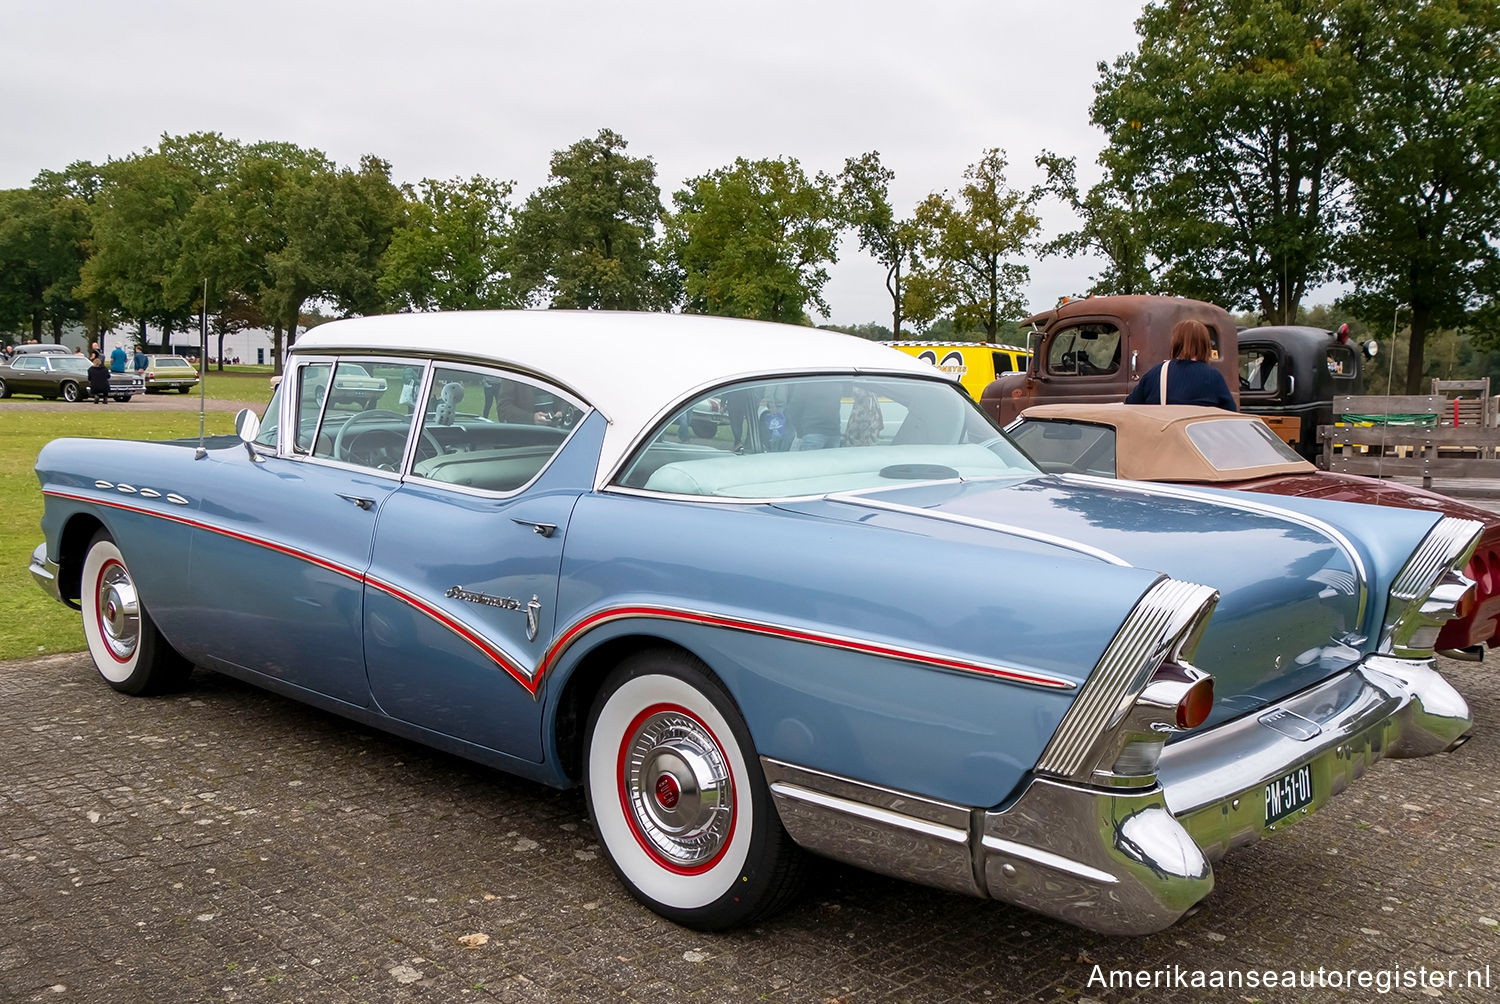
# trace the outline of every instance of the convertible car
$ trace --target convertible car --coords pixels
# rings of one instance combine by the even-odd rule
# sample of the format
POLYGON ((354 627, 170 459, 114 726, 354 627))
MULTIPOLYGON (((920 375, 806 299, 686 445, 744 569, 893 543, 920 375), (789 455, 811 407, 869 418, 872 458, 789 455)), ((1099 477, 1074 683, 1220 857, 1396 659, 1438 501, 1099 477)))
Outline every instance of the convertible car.
POLYGON ((30 562, 38 583, 80 611, 88 648, 105 682, 128 694, 164 692, 201 666, 549 785, 580 785, 609 863, 634 897, 669 919, 706 930, 753 922, 793 897, 806 850, 953 891, 1010 902, 1101 932, 1144 933, 1167 927, 1211 891, 1215 858, 1299 822, 1361 777, 1375 759, 1444 753, 1472 728, 1466 703, 1431 667, 1434 636, 1472 585, 1460 575, 1481 527, 1437 513, 1121 483, 1041 473, 949 378, 919 360, 857 338, 805 328, 691 316, 540 311, 401 315, 329 322, 300 338, 263 418, 243 411, 229 443, 53 441, 38 456, 45 538, 30 562), (677 422, 710 398, 737 394, 781 424, 750 422, 738 449, 726 430, 682 441, 677 422), (485 421, 485 388, 553 404, 526 423, 485 421), (347 367, 385 386, 373 402, 327 393, 347 367))
POLYGON ((1209 407, 1063 404, 1028 408, 1006 431, 1045 472, 1101 475, 1143 481, 1210 485, 1219 488, 1423 510, 1481 523, 1484 528, 1465 573, 1477 586, 1437 636, 1436 649, 1453 658, 1481 660, 1485 649, 1500 644, 1500 517, 1450 497, 1398 482, 1318 470, 1279 439, 1258 416, 1232 413, 1209 407))

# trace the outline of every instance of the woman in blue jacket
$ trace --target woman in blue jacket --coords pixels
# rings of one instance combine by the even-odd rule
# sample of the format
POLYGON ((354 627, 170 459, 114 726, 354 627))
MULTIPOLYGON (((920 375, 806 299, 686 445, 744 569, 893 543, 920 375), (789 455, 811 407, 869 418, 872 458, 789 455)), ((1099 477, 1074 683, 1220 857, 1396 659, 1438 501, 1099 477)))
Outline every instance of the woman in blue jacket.
POLYGON ((1198 320, 1183 320, 1174 325, 1171 334, 1171 359, 1147 371, 1125 399, 1127 404, 1175 404, 1213 406, 1237 412, 1237 406, 1222 375, 1207 361, 1211 352, 1211 343, 1207 327, 1198 320))

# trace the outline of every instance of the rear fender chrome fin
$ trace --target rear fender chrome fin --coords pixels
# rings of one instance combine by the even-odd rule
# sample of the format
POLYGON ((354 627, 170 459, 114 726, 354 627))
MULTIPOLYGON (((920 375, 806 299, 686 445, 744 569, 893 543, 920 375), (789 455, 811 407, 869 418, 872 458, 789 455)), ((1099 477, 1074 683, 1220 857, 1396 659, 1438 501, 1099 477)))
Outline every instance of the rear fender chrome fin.
POLYGON ((1154 783, 1156 760, 1168 735, 1177 730, 1180 710, 1192 689, 1212 686, 1209 677, 1190 662, 1220 596, 1211 587, 1163 577, 1144 594, 1118 630, 1038 761, 1038 772, 1079 783, 1115 787, 1145 787, 1154 783))

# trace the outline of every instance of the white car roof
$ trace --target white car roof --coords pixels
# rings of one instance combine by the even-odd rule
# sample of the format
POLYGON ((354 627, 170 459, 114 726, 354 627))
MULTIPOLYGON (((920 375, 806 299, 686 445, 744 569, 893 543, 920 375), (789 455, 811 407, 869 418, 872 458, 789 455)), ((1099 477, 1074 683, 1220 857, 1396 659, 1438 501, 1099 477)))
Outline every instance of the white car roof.
POLYGON ((566 389, 601 412, 609 422, 600 464, 600 475, 613 469, 644 431, 693 396, 713 386, 741 379, 816 373, 886 372, 932 379, 942 377, 930 365, 904 353, 855 336, 802 326, 698 315, 594 311, 524 310, 411 313, 355 318, 326 323, 311 329, 297 339, 292 353, 364 352, 430 355, 496 363, 536 375, 566 389))

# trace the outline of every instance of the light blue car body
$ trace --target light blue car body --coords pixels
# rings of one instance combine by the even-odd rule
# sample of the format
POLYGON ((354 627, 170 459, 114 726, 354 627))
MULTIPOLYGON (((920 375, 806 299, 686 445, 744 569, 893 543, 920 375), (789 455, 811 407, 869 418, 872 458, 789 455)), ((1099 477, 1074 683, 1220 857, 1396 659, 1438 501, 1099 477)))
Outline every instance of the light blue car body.
POLYGON ((293 353, 287 382, 258 445, 227 436, 205 444, 54 440, 35 465, 46 505, 33 575, 59 599, 78 600, 85 553, 103 530, 117 546, 150 623, 189 662, 552 786, 582 781, 584 720, 605 675, 631 653, 670 647, 697 659, 722 685, 747 728, 781 818, 795 841, 835 857, 955 890, 1010 900, 1105 932, 1143 932, 1167 925, 1212 888, 1208 859, 1268 831, 1260 787, 1295 768, 1318 771, 1318 805, 1376 758, 1446 750, 1471 725, 1466 705, 1417 655, 1390 658, 1398 582, 1415 581, 1418 604, 1461 556, 1463 534, 1429 512, 1038 473, 941 374, 895 350, 803 329, 689 318, 533 312, 366 319, 318 328, 293 353), (817 454, 716 425, 714 442, 692 442, 688 416, 709 396, 743 395, 797 422, 798 394, 821 389, 842 448, 817 454), (1213 678, 1213 707, 1203 728, 1183 732, 1150 703, 1153 668, 1184 654, 1213 678), (555 452, 515 487, 477 491, 464 478, 511 469, 504 453, 442 441, 453 432, 510 433, 555 452), (333 427, 322 395, 341 360, 381 375, 387 390, 333 427), (522 423, 568 412, 562 429, 489 422, 491 382, 504 377, 544 393, 521 409, 522 423), (404 443, 355 451, 356 429, 404 443), (632 333, 656 348, 643 362, 628 351, 632 333), (317 405, 304 421, 295 394, 317 405))

